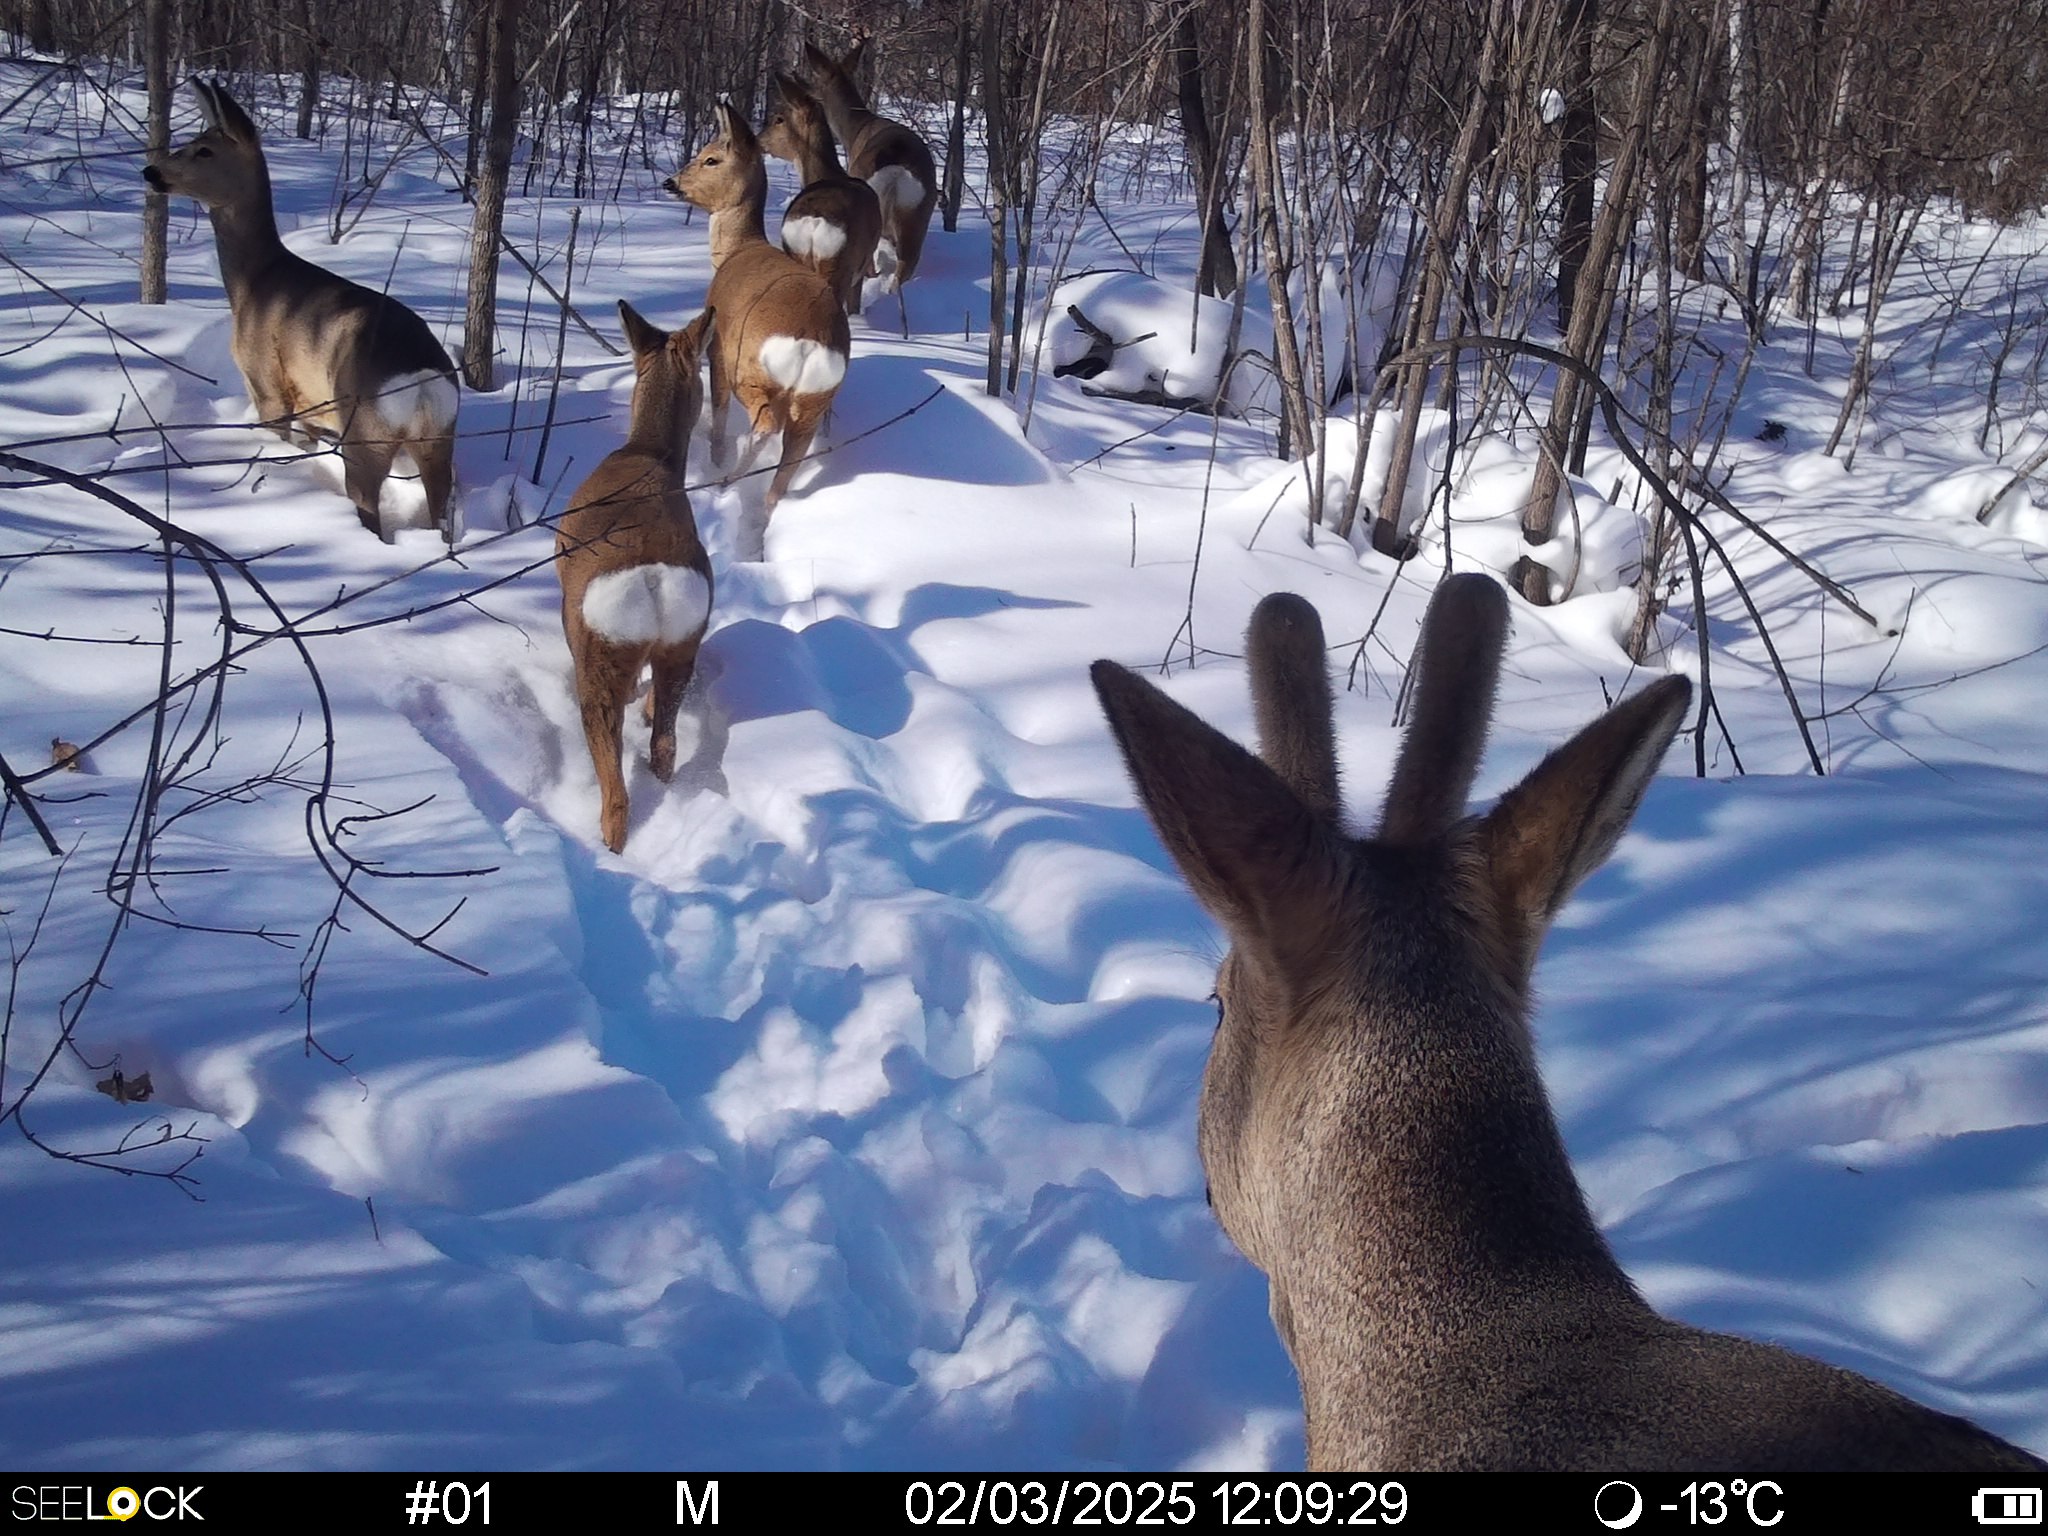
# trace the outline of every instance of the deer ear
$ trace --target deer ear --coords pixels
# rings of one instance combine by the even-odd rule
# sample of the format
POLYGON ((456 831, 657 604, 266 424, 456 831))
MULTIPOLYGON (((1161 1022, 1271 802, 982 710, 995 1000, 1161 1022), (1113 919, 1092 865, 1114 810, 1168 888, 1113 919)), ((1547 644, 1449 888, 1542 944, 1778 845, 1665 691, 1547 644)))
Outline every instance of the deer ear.
POLYGON ((806 66, 815 76, 824 77, 836 66, 830 56, 811 42, 807 41, 802 45, 806 66))
POLYGON ((1443 833, 1462 816, 1484 746, 1492 712, 1507 627, 1507 603, 1501 588, 1489 576, 1466 574, 1448 578, 1438 587, 1423 621, 1410 721, 1387 796, 1379 836, 1391 842, 1422 843, 1443 833))
POLYGON ((1536 942, 1575 888, 1605 861, 1630 824, 1686 712, 1691 695, 1691 681, 1680 675, 1661 679, 1603 715, 1547 757, 1480 822, 1480 846, 1487 875, 1506 914, 1523 924, 1525 963, 1533 963, 1536 942))
POLYGON ((1309 809, 1334 820, 1339 810, 1338 771, 1334 745, 1333 706, 1324 645, 1324 633, 1318 613, 1309 601, 1288 592, 1265 597, 1255 610, 1247 632, 1247 653, 1260 742, 1260 756, 1309 809))
POLYGON ((253 145, 259 142, 259 132, 252 119, 229 94, 216 80, 209 87, 213 103, 213 124, 230 138, 240 142, 253 145))
POLYGON ((1272 768, 1155 688, 1113 662, 1097 661, 1090 674, 1142 804, 1167 849, 1203 906, 1229 930, 1234 943, 1247 949, 1283 980, 1300 975, 1330 951, 1330 926, 1344 884, 1347 842, 1324 818, 1309 808, 1272 768))
POLYGON ((194 75, 188 81, 198 100, 208 128, 220 127, 221 113, 211 82, 194 75))
POLYGON ((864 34, 857 38, 852 47, 837 61, 837 67, 850 78, 856 75, 863 59, 869 38, 864 34))
POLYGON ((627 301, 619 300, 618 307, 625 335, 636 358, 648 356, 660 350, 669 340, 668 334, 646 320, 627 301))
POLYGON ((716 311, 709 305, 686 327, 675 335, 675 341, 693 362, 701 355, 704 344, 710 333, 716 311))
POLYGON ((750 125, 728 95, 721 95, 718 105, 719 114, 725 135, 737 147, 746 148, 755 145, 755 136, 750 125))

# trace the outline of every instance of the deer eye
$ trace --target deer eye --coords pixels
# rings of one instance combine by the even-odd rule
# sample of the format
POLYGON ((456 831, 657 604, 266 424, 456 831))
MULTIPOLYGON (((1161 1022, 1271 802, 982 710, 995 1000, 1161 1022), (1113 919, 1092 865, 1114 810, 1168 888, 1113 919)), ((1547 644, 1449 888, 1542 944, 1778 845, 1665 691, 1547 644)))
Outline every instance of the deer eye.
POLYGON ((721 163, 719 157, 710 157, 703 162, 706 167, 710 167, 715 166, 721 163))
POLYGON ((202 159, 211 157, 213 152, 209 148, 203 147, 199 147, 194 151, 195 157, 202 159))

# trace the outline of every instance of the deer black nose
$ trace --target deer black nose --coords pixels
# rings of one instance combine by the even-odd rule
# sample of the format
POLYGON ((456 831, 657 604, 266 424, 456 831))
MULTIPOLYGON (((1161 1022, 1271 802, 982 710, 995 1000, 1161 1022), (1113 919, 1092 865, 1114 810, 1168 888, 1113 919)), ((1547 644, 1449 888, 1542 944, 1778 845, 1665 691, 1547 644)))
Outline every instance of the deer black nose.
POLYGON ((142 172, 143 178, 151 188, 161 191, 167 190, 161 172, 153 165, 147 165, 142 172))

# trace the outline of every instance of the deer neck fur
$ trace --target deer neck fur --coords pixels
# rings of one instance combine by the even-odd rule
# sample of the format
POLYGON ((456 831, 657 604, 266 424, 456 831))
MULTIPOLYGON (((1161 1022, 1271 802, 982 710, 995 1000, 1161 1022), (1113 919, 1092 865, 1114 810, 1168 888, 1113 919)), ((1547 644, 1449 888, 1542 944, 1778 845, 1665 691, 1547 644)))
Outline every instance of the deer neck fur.
POLYGON ((815 84, 815 93, 823 106, 832 132, 841 143, 851 146, 856 135, 874 116, 858 89, 842 72, 835 69, 815 84))
POLYGON ((672 358, 664 357, 655 360, 637 380, 632 400, 629 429, 624 448, 669 464, 680 476, 691 424, 683 419, 689 393, 672 358))
POLYGON ((736 204, 713 212, 710 221, 710 244, 714 270, 736 251, 756 242, 765 243, 767 239, 765 227, 766 180, 765 169, 757 166, 749 177, 746 193, 736 204))
MULTIPOLYGON (((1455 831, 1451 848, 1358 850, 1352 888, 1386 887, 1386 927, 1397 903, 1411 914, 1446 913, 1452 929, 1379 952, 1373 990, 1410 999, 1404 1010, 1362 1017, 1348 1005, 1360 986, 1341 974, 1307 997, 1255 972, 1256 961, 1234 954, 1221 985, 1236 1007, 1250 1008, 1262 1044, 1252 1052, 1242 1030, 1220 1030, 1203 1099, 1203 1155, 1217 1189, 1289 1190, 1288 1208, 1229 1210, 1227 1226, 1262 1250, 1252 1257, 1269 1274, 1274 1320, 1301 1377, 1313 1466, 1394 1464, 1394 1436, 1434 1420, 1445 1394, 1512 1390, 1517 1361, 1531 1337, 1582 1336, 1657 1323, 1606 1246, 1575 1177, 1534 1061, 1525 990, 1492 978, 1527 973, 1437 959, 1495 949, 1497 925, 1480 882, 1462 878, 1455 831), (1300 1045, 1300 1062, 1274 1043, 1291 1035, 1300 1045), (1416 975, 1397 974, 1411 956, 1416 975)), ((1341 932, 1332 941, 1361 953, 1341 932)))
POLYGON ((809 186, 819 182, 842 180, 846 174, 832 134, 826 123, 818 121, 799 142, 798 167, 804 185, 809 186))
POLYGON ((216 238, 217 255, 223 283, 233 304, 246 295, 257 279, 288 253, 282 242, 275 217, 267 168, 258 160, 247 191, 235 200, 210 206, 208 213, 216 238))

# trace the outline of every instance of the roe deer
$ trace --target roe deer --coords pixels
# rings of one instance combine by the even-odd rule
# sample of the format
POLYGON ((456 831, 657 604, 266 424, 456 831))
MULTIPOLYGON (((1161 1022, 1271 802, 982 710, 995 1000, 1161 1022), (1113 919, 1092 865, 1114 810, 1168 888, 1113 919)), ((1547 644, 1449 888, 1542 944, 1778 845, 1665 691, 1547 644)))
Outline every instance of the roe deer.
POLYGON ((676 716, 707 627, 712 595, 711 566, 695 525, 684 485, 687 444, 701 404, 698 357, 714 314, 709 308, 685 329, 671 334, 652 326, 623 301, 618 305, 636 371, 627 441, 601 461, 575 492, 557 526, 556 570, 562 590, 564 627, 574 663, 582 720, 601 791, 601 834, 606 847, 618 853, 626 841, 628 800, 621 764, 623 713, 643 670, 651 665, 653 679, 646 706, 651 733, 650 767, 663 782, 674 772, 676 716))
POLYGON ((735 393, 749 418, 752 434, 733 479, 748 472, 766 437, 781 432, 781 460, 768 488, 764 517, 784 495, 845 375, 851 340, 846 314, 831 286, 797 258, 767 241, 765 227, 766 174, 760 147, 749 125, 726 97, 716 106, 722 133, 664 185, 672 192, 709 211, 713 274, 706 303, 718 314, 710 356, 713 461, 723 468, 727 457, 727 405, 735 393))
POLYGON ((888 281, 895 292, 915 275, 938 194, 937 173, 929 147, 915 130, 871 111, 853 78, 866 44, 864 37, 839 61, 810 43, 805 43, 805 73, 845 151, 849 172, 872 185, 880 205, 884 239, 894 250, 895 264, 888 281))
POLYGON ((804 262, 833 286, 849 316, 861 312, 864 280, 869 273, 882 226, 881 206, 871 185, 845 173, 821 104, 792 77, 778 73, 774 78, 780 99, 758 139, 765 153, 797 164, 805 185, 785 209, 781 229, 782 248, 804 262))
POLYGON ((1299 1373, 1311 1470, 1471 1469, 1764 1472, 1816 1469, 1975 1469, 2039 1479, 2044 1464, 1965 1420, 1929 1410, 1863 1377, 1774 1347, 1678 1324, 1652 1311, 1612 1256, 1583 1199, 1539 1076, 1527 1017, 1533 961, 1551 918, 1624 834, 1688 705, 1688 680, 1662 678, 1580 731, 1482 816, 1464 812, 1491 715, 1508 611, 1492 580, 1468 574, 1444 582, 1425 619, 1413 714, 1375 836, 1355 839, 1343 829, 1323 633, 1313 606, 1289 594, 1264 599, 1246 641, 1261 750, 1256 757, 1122 667, 1097 661, 1092 679, 1145 809, 1191 888, 1233 941, 1216 983, 1221 1016, 1203 1082, 1198 1140, 1215 1213, 1234 1242, 1268 1277, 1273 1322, 1299 1373))
POLYGON ((152 154, 142 175, 155 190, 192 196, 208 209, 232 314, 232 353, 261 422, 291 442, 295 425, 309 437, 336 440, 344 466, 346 490, 365 526, 390 541, 379 516, 379 494, 399 450, 408 451, 419 471, 431 519, 452 545, 455 535, 449 507, 458 387, 452 362, 425 322, 402 303, 314 265, 287 249, 278 235, 266 162, 253 121, 219 84, 193 79, 209 126, 179 149, 152 154))

